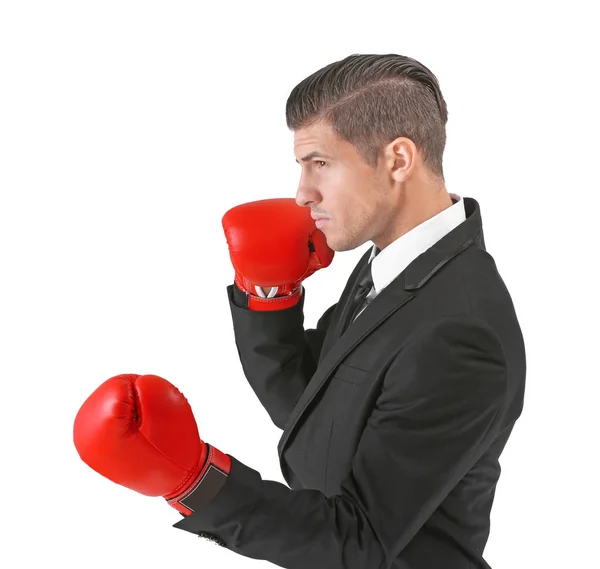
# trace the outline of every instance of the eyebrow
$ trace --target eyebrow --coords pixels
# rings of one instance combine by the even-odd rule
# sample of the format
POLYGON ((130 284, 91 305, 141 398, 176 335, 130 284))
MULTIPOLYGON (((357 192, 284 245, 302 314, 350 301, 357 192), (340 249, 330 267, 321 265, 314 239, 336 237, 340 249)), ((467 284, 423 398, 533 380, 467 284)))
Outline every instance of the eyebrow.
MULTIPOLYGON (((321 152, 317 151, 313 151, 301 158, 301 162, 306 162, 311 160, 316 157, 320 157, 328 159, 332 159, 333 158, 321 152)), ((300 163, 297 159, 296 160, 297 163, 300 163)))

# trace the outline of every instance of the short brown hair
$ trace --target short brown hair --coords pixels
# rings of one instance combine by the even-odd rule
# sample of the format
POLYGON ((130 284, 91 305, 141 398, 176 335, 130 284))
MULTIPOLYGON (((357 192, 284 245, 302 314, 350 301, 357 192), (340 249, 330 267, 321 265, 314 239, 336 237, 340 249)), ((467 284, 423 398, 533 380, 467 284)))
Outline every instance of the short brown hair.
POLYGON ((381 147, 398 137, 407 137, 419 148, 426 166, 434 177, 443 180, 442 160, 446 139, 447 108, 436 77, 427 67, 412 58, 395 54, 353 54, 339 61, 331 63, 307 77, 292 89, 286 104, 286 122, 289 129, 296 130, 318 122, 325 122, 342 138, 355 146, 368 165, 376 167, 381 147))

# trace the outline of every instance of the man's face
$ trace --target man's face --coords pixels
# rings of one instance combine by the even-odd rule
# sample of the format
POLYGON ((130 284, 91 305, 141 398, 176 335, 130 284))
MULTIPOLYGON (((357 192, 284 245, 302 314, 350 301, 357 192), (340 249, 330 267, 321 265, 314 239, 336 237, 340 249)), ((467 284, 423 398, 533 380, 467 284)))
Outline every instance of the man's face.
POLYGON ((335 251, 348 251, 358 247, 383 231, 392 214, 389 207, 390 193, 386 186, 382 169, 369 166, 362 158, 354 146, 341 138, 327 125, 320 124, 294 131, 294 153, 297 161, 302 167, 301 177, 296 195, 296 201, 299 206, 310 207, 313 217, 325 216, 326 220, 316 224, 326 237, 328 245, 335 251))

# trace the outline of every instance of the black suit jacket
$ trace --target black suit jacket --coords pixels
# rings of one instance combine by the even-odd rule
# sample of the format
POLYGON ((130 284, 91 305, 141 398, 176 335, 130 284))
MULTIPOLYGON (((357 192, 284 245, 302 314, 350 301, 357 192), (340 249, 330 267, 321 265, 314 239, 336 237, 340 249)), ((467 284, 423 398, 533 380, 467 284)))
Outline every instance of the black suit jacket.
POLYGON ((210 538, 240 554, 291 569, 369 569, 393 567, 407 569, 459 569, 489 568, 482 555, 490 529, 490 512, 500 472, 499 458, 523 405, 526 365, 524 342, 511 297, 491 255, 485 249, 479 205, 473 198, 464 198, 467 219, 421 255, 387 286, 342 334, 341 329, 358 273, 371 256, 368 249, 350 277, 338 303, 327 309, 314 329, 303 330, 303 299, 295 306, 281 311, 261 312, 245 309, 244 296, 234 285, 227 287, 239 355, 246 377, 275 424, 284 431, 278 446, 283 476, 290 486, 262 479, 259 473, 232 457, 231 473, 220 493, 203 508, 174 526, 210 538))

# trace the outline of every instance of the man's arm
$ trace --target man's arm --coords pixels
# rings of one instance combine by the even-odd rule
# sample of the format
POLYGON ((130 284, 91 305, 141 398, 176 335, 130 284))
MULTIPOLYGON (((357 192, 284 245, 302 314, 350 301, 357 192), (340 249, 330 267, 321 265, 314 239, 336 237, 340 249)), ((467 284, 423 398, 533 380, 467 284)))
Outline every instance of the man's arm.
POLYGON ((234 328, 235 340, 241 364, 245 375, 254 391, 276 426, 283 430, 289 416, 317 367, 324 338, 328 328, 335 305, 331 306, 319 319, 316 328, 305 330, 303 326, 304 319, 303 308, 305 296, 304 287, 300 302, 292 307, 277 311, 252 311, 247 308, 246 295, 234 284, 227 287, 234 328))
POLYGON ((232 208, 225 213, 222 223, 235 273, 234 284, 227 288, 234 325, 235 338, 242 367, 252 387, 276 426, 282 429, 315 370, 315 356, 320 350, 319 338, 323 335, 325 323, 313 334, 304 332, 303 323, 304 281, 317 271, 330 265, 335 252, 328 246, 324 234, 316 227, 309 208, 298 206, 293 198, 274 198, 245 203, 232 208))
POLYGON ((450 317, 423 331, 401 350, 386 373, 380 395, 360 440, 351 468, 343 482, 339 494, 328 498, 321 491, 310 489, 292 490, 279 482, 263 480, 258 472, 231 457, 231 471, 225 484, 216 497, 201 510, 177 523, 175 527, 194 533, 212 536, 229 549, 247 557, 266 560, 288 569, 352 569, 389 566, 449 493, 483 454, 500 431, 502 411, 506 402, 506 364, 501 344, 493 331, 478 319, 465 317, 450 317))

